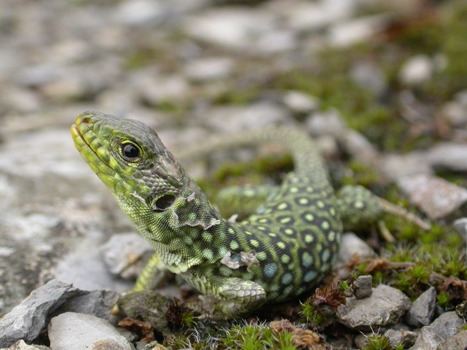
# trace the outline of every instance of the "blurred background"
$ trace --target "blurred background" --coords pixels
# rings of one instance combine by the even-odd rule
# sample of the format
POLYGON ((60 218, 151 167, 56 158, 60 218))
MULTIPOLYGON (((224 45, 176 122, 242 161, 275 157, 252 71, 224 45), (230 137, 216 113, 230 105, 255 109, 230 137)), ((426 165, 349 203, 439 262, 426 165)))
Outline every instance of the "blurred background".
POLYGON ((223 1, 209 0, 83 0, 65 1, 1 0, 0 10, 0 314, 7 311, 35 287, 53 276, 79 281, 78 287, 124 289, 128 287, 100 277, 93 282, 89 273, 77 269, 94 264, 95 241, 102 241, 112 232, 130 230, 101 185, 74 149, 68 130, 76 115, 86 110, 95 110, 141 120, 156 128, 169 149, 183 149, 212 135, 278 124, 298 124, 310 130, 317 126, 316 119, 325 131, 337 123, 356 130, 379 152, 404 153, 423 152, 438 144, 448 142, 458 145, 467 143, 467 2, 452 0, 320 0, 223 1))

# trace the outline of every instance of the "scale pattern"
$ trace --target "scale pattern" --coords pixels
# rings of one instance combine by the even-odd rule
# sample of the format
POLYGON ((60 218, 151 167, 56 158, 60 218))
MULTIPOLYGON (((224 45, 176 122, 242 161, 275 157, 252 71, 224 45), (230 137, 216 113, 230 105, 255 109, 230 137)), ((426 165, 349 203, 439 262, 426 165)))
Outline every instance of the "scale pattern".
MULTIPOLYGON (((333 191, 327 180, 327 174, 312 140, 302 131, 279 128, 247 133, 234 137, 228 142, 222 139, 212 141, 209 147, 213 149, 255 144, 263 142, 279 142, 289 148, 297 168, 286 177, 277 191, 273 191, 261 207, 244 221, 237 223, 223 219, 162 143, 153 130, 139 122, 117 118, 97 112, 86 112, 79 116, 72 128, 72 135, 79 152, 115 196, 120 206, 140 231, 153 245, 157 255, 138 281, 138 289, 143 289, 159 258, 169 270, 178 274, 203 293, 216 297, 226 314, 249 311, 265 302, 278 301, 299 295, 315 286, 330 270, 336 258, 342 227, 337 210, 333 191), (127 145, 137 148, 128 153, 127 145), (128 158, 125 153, 137 156, 128 158)), ((209 149, 195 149, 191 152, 207 153, 209 149)))

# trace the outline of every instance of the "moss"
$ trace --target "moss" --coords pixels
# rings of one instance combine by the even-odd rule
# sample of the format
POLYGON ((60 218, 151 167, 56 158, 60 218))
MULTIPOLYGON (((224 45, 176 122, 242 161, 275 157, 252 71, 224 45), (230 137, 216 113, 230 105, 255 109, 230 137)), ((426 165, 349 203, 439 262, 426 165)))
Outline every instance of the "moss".
POLYGON ((364 350, 393 350, 393 348, 390 343, 388 338, 387 337, 383 335, 373 334, 367 338, 367 344, 361 349, 364 350))

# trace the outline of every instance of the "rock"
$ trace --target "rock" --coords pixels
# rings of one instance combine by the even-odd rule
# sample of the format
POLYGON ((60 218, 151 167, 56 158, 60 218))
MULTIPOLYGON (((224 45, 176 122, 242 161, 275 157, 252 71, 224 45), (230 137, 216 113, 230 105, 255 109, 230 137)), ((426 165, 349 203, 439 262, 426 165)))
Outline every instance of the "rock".
POLYGON ((394 181, 404 177, 409 177, 422 174, 429 175, 433 173, 432 167, 430 165, 427 160, 427 156, 426 152, 416 151, 411 153, 402 155, 398 154, 392 154, 384 155, 382 161, 382 167, 384 172, 388 178, 394 181))
POLYGON ((147 290, 123 295, 119 298, 118 303, 119 311, 124 315, 136 319, 151 323, 155 329, 161 332, 164 332, 168 330, 168 322, 166 316, 168 310, 171 303, 168 299, 153 291, 147 290))
POLYGON ((252 129, 259 129, 269 126, 287 123, 290 116, 289 112, 284 108, 273 103, 265 102, 259 102, 257 103, 243 107, 217 107, 202 115, 201 121, 205 123, 207 126, 224 133, 233 133, 237 131, 252 129))
POLYGON ((162 2, 146 0, 133 0, 120 2, 116 8, 115 18, 120 22, 127 25, 135 26, 139 26, 148 24, 155 25, 159 24, 167 16, 167 11, 162 2))
POLYGON ((399 77, 402 83, 409 85, 419 85, 425 82, 431 78, 433 74, 434 69, 434 65, 432 60, 428 56, 422 55, 417 56, 413 57, 405 63, 402 67, 400 72, 399 77))
POLYGON ((372 276, 370 275, 363 275, 356 278, 352 285, 353 291, 354 289, 354 294, 357 299, 362 299, 368 297, 370 297, 372 293, 372 276))
POLYGON ((394 347, 400 344, 404 345, 404 348, 408 348, 414 344, 417 337, 417 333, 408 330, 400 329, 388 329, 384 334, 389 340, 390 344, 394 347))
POLYGON ((79 290, 68 284, 55 280, 48 281, 48 283, 32 292, 21 304, 17 306, 9 313, 0 319, 0 347, 7 347, 18 340, 22 339, 28 342, 32 342, 46 326, 46 320, 48 315, 53 312, 68 299, 79 294, 79 290))
POLYGON ((232 59, 225 57, 208 57, 210 58, 205 58, 193 60, 186 64, 184 68, 184 72, 188 79, 195 82, 208 82, 227 78, 232 74, 234 67, 234 62, 232 59))
POLYGON ((355 1, 349 0, 343 1, 323 1, 319 2, 299 1, 287 1, 283 2, 277 1, 273 10, 280 15, 284 17, 288 27, 290 27, 299 32, 310 32, 320 30, 326 27, 342 20, 350 16, 354 12, 355 1))
POLYGON ((372 62, 364 62, 366 61, 355 64, 351 69, 350 74, 351 79, 357 84, 361 87, 370 91, 376 96, 381 96, 387 87, 386 79, 380 67, 376 64, 372 62))
POLYGON ((99 349, 132 350, 133 348, 129 342, 108 322, 95 316, 91 315, 68 312, 55 317, 51 319, 48 329, 48 334, 50 341, 50 346, 52 350, 71 350, 94 349, 99 349))
POLYGON ((409 201, 418 207, 432 219, 438 219, 446 216, 458 209, 467 201, 467 190, 434 176, 423 175, 400 178, 397 185, 409 196, 409 201))
POLYGON ((373 293, 370 297, 358 300, 352 297, 347 299, 347 304, 339 306, 337 313, 338 321, 350 328, 360 330, 369 330, 372 328, 390 325, 396 323, 405 313, 410 307, 410 299, 403 293, 397 289, 382 284, 373 289, 373 293))
POLYGON ((106 265, 110 272, 125 279, 135 279, 143 267, 141 262, 143 257, 146 253, 150 255, 154 252, 154 248, 150 245, 148 241, 139 234, 135 233, 129 233, 125 234, 118 234, 114 235, 100 248, 106 265))
POLYGON ((438 345, 437 350, 463 350, 467 349, 467 330, 463 330, 454 335, 453 337, 448 339, 444 341, 438 345))
POLYGON ((22 340, 19 340, 19 341, 10 346, 9 348, 0 350, 50 350, 50 348, 46 346, 42 345, 35 345, 33 344, 29 345, 22 340))
POLYGON ((346 128, 337 110, 333 109, 325 112, 319 112, 313 113, 308 117, 306 121, 306 125, 311 134, 315 136, 320 136, 324 134, 332 135, 337 138, 339 138, 346 133, 346 128))
POLYGON ((463 217, 454 221, 453 225, 457 232, 459 232, 463 237, 465 242, 467 242, 467 217, 463 217))
POLYGON ((293 113, 300 114, 305 114, 310 113, 316 110, 319 104, 317 99, 302 92, 298 91, 288 91, 283 98, 284 103, 293 113))
POLYGON ((450 311, 442 314, 428 326, 422 327, 415 343, 409 350, 436 350, 439 344, 453 337, 465 323, 462 319, 458 317, 454 311, 450 311))
POLYGON ((189 85, 183 76, 175 75, 160 75, 160 74, 148 71, 141 71, 134 74, 131 80, 131 84, 136 90, 143 101, 153 106, 158 106, 164 103, 169 102, 174 103, 186 101, 190 92, 189 85))
POLYGON ((255 51, 255 47, 259 38, 265 33, 270 32, 274 27, 274 17, 269 13, 252 8, 232 7, 225 7, 223 8, 209 9, 188 18, 184 26, 184 30, 189 36, 212 45, 240 51, 255 51))
POLYGON ((345 263, 350 261, 354 255, 354 254, 358 254, 359 257, 363 259, 366 258, 371 258, 377 256, 373 249, 366 244, 366 243, 353 233, 346 233, 342 235, 340 248, 339 253, 339 260, 345 263))
POLYGON ((430 287, 430 288, 420 295, 412 304, 409 310, 406 315, 406 320, 409 325, 415 327, 425 326, 429 325, 433 317, 436 305, 436 299, 437 295, 436 291, 434 287, 430 287))
POLYGON ((376 15, 355 19, 345 22, 337 24, 329 29, 328 41, 331 46, 342 47, 353 45, 373 37, 375 34, 383 29, 387 21, 387 16, 383 15, 376 15))
POLYGON ((441 143, 431 148, 427 153, 427 160, 429 164, 433 167, 443 168, 454 171, 463 172, 467 172, 467 144, 453 143, 441 143))
POLYGON ((259 53, 264 55, 275 54, 290 51, 296 48, 298 44, 297 39, 296 32, 289 30, 274 30, 267 32, 260 36, 257 41, 256 49, 259 53))
POLYGON ((92 315, 110 321, 114 321, 115 317, 112 313, 112 310, 118 299, 118 293, 110 290, 94 290, 92 291, 85 291, 82 295, 78 295, 66 301, 59 307, 55 313, 56 314, 67 312, 72 312, 92 315))

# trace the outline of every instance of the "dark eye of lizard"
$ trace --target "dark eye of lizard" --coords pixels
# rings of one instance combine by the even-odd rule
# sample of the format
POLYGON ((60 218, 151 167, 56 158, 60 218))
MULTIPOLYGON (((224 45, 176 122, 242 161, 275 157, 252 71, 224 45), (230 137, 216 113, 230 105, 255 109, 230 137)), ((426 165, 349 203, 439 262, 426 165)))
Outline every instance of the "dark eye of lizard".
POLYGON ((166 194, 168 195, 165 195, 156 200, 155 204, 154 202, 153 210, 156 211, 163 211, 167 209, 173 204, 175 200, 175 196, 171 194, 166 194))
POLYGON ((125 160, 132 162, 139 160, 140 156, 140 150, 135 144, 131 143, 123 143, 121 147, 122 155, 125 160))

